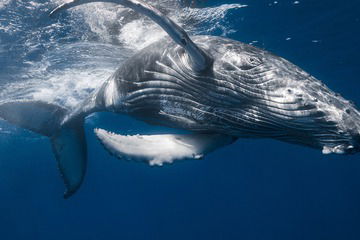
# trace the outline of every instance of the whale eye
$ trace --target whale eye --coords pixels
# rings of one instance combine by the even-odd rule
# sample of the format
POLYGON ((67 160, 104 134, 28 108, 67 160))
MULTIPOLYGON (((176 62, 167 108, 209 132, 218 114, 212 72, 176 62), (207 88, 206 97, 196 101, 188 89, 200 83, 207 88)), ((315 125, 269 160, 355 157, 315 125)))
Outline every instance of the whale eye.
POLYGON ((247 58, 247 62, 251 65, 255 67, 256 66, 260 65, 262 63, 261 59, 255 56, 248 56, 247 58))
POLYGON ((249 60, 251 63, 255 63, 256 59, 254 57, 250 57, 249 60))
POLYGON ((227 51, 224 55, 221 60, 224 70, 229 71, 244 71, 252 69, 262 64, 263 63, 261 59, 257 56, 253 54, 249 53, 244 53, 240 52, 240 53, 237 52, 227 51))
POLYGON ((242 56, 241 61, 239 65, 239 68, 243 70, 249 70, 262 64, 262 62, 259 58, 255 56, 251 56, 245 55, 246 56, 242 56))

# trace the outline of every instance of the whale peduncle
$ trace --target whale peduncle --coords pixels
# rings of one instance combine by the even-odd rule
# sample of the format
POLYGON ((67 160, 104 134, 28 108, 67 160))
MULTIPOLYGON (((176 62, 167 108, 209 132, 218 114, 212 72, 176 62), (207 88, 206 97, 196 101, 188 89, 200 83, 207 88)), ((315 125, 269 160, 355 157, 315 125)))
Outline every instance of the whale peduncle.
POLYGON ((158 24, 174 41, 185 49, 190 58, 190 64, 192 68, 195 72, 201 72, 206 70, 211 66, 213 61, 211 57, 202 49, 193 42, 183 28, 182 28, 169 18, 162 13, 157 9, 150 5, 140 0, 72 0, 72 1, 64 3, 51 11, 49 15, 53 16, 60 11, 74 7, 80 5, 93 2, 108 2, 122 5, 148 17, 158 24))

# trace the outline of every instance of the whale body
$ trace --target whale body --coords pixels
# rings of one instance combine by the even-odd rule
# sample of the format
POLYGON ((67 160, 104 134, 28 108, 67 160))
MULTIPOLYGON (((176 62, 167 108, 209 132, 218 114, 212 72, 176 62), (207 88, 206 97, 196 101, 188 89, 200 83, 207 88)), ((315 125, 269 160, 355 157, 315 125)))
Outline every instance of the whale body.
MULTIPOLYGON (((201 158, 208 153, 233 142, 240 138, 269 138, 319 149, 324 153, 352 154, 360 151, 360 113, 353 104, 328 88, 320 81, 288 61, 269 52, 241 42, 217 36, 188 36, 185 31, 160 12, 151 6, 139 0, 112 0, 100 2, 111 2, 124 5, 149 17, 156 22, 167 32, 168 36, 145 48, 123 63, 109 79, 72 112, 50 103, 35 101, 25 101, 7 102, 0 105, 0 117, 12 123, 49 137, 66 187, 65 197, 71 196, 80 186, 83 180, 86 168, 86 140, 83 128, 84 118, 92 113, 108 111, 128 115, 151 124, 186 130, 191 134, 138 135, 128 136, 112 133, 102 129, 95 129, 96 135, 107 150, 116 156, 147 162, 151 165, 160 165, 182 159, 201 158)), ((74 0, 57 7, 50 15, 54 15, 62 10, 86 3, 99 2, 94 0, 74 0)))

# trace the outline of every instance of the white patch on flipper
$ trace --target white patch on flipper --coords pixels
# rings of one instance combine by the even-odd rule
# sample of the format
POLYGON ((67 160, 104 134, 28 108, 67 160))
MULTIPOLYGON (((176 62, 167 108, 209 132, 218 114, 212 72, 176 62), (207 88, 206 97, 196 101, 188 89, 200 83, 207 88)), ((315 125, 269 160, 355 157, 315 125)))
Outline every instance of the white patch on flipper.
POLYGON ((345 154, 346 150, 350 150, 354 148, 355 147, 351 145, 345 146, 347 145, 339 145, 337 146, 331 147, 325 146, 323 147, 322 152, 324 154, 329 154, 333 153, 338 154, 345 154))
POLYGON ((217 134, 190 134, 184 135, 174 134, 152 135, 120 135, 112 133, 102 129, 95 129, 95 133, 106 149, 110 152, 118 157, 127 157, 133 160, 140 160, 148 162, 151 165, 156 165, 161 166, 165 163, 171 163, 176 160, 187 159, 199 159, 208 153, 216 149, 229 144, 233 143, 233 138, 229 136, 217 134))
POLYGON ((332 148, 325 146, 324 146, 322 150, 323 155, 324 154, 328 154, 332 153, 332 148))

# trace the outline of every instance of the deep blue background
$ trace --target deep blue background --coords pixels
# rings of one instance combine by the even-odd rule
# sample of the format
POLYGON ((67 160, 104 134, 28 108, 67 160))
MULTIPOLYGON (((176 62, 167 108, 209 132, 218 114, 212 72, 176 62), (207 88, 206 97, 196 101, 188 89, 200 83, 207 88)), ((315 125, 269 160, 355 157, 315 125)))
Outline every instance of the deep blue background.
MULTIPOLYGON (((86 124, 89 153, 89 161, 86 179, 80 191, 68 200, 62 200, 63 185, 57 171, 55 162, 51 154, 50 143, 44 138, 33 138, 34 134, 18 129, 18 135, 0 135, 0 240, 25 239, 166 239, 360 239, 360 155, 347 156, 323 155, 317 150, 270 140, 256 140, 240 139, 234 144, 213 153, 202 161, 186 161, 160 168, 150 167, 144 164, 121 161, 110 156, 100 145, 91 130, 96 126, 112 130, 120 129, 141 133, 166 130, 152 127, 129 118, 104 113, 91 117, 86 124)), ((243 0, 241 4, 249 4, 247 8, 232 11, 227 17, 228 23, 240 30, 229 37, 246 42, 259 41, 254 45, 264 48, 290 60, 323 81, 332 89, 349 99, 359 102, 360 13, 358 1, 303 0, 295 6, 292 1, 278 0, 279 4, 268 6, 272 1, 243 0)), ((211 6, 238 1, 204 1, 201 6, 211 6)))

